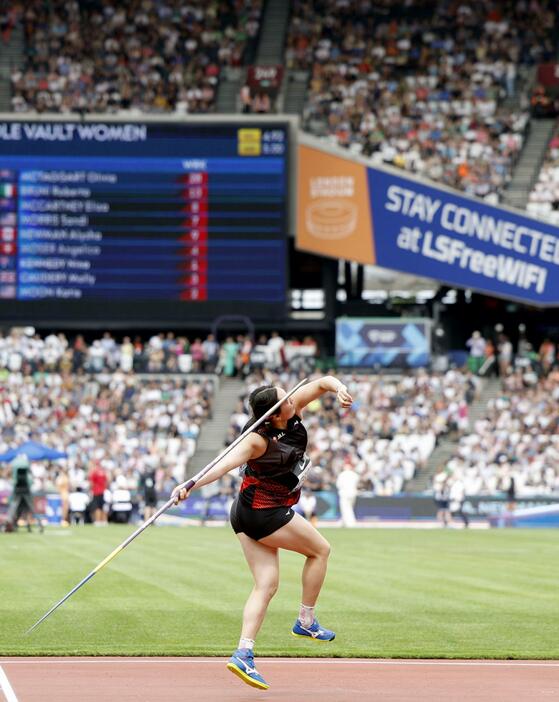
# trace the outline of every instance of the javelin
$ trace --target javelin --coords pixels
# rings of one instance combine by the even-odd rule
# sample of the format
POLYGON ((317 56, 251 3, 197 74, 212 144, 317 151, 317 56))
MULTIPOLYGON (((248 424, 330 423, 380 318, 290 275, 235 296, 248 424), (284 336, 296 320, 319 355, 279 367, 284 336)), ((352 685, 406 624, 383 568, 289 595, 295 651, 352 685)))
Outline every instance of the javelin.
MULTIPOLYGON (((113 551, 67 594, 37 621, 26 633, 29 634, 85 584, 148 527, 175 502, 176 497, 171 497, 156 513, 142 524, 138 529, 113 551)), ((189 492, 201 478, 236 446, 252 431, 261 424, 271 415, 292 395, 303 385, 308 381, 305 377, 281 399, 275 404, 260 418, 248 428, 220 454, 193 477, 178 486, 179 491, 185 488, 189 492)))

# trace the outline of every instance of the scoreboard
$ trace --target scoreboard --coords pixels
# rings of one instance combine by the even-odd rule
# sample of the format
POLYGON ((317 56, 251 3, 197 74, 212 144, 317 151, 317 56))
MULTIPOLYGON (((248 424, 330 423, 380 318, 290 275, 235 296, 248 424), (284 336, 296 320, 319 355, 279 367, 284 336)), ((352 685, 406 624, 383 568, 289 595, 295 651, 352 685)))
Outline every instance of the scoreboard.
POLYGON ((176 321, 211 318, 217 314, 247 314, 258 319, 281 315, 285 312, 288 149, 288 124, 277 122, 100 122, 56 121, 46 122, 0 121, 0 315, 11 320, 176 321))

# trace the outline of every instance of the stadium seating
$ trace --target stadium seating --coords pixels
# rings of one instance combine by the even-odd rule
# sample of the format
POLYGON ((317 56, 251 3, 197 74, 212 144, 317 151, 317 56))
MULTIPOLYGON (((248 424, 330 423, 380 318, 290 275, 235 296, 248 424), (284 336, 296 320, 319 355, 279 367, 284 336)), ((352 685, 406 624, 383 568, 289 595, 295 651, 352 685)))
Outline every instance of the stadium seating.
MULTIPOLYGON (((529 111, 507 109, 515 95, 521 66, 555 59, 554 31, 559 19, 559 10, 551 0, 499 3, 484 0, 470 5, 432 0, 399 0, 374 3, 345 0, 291 0, 292 15, 285 50, 285 67, 310 73, 304 128, 352 151, 496 202, 523 145, 529 121, 529 111)), ((18 21, 23 22, 26 44, 25 63, 12 74, 13 107, 16 112, 211 112, 215 107, 216 89, 222 67, 245 65, 254 54, 263 5, 262 0, 168 1, 146 0, 120 4, 112 0, 83 2, 33 0, 13 7, 4 40, 18 21)), ((247 389, 270 377, 287 385, 294 377, 270 374, 288 363, 285 349, 266 340, 253 347, 244 337, 226 342, 209 354, 206 341, 158 333, 148 340, 125 338, 119 343, 108 333, 87 344, 81 336, 70 342, 63 333, 42 338, 29 329, 0 334, 0 367, 10 400, 1 407, 0 425, 5 426, 4 445, 26 437, 18 421, 23 416, 33 419, 27 432, 45 432, 52 446, 64 447, 67 407, 90 407, 92 415, 106 417, 96 406, 108 403, 107 411, 125 437, 131 417, 122 418, 112 398, 131 392, 131 404, 146 402, 134 372, 173 373, 217 370, 228 375, 245 375, 261 365, 261 371, 247 378, 247 389), (48 428, 52 417, 62 420, 59 434, 48 428), (34 422, 34 411, 47 422, 39 427, 34 422), (89 381, 83 373, 107 374, 89 381)), ((320 486, 330 487, 349 453, 348 444, 357 445, 356 462, 363 486, 379 494, 398 493, 432 452, 439 435, 467 427, 467 376, 453 371, 443 376, 423 373, 390 381, 364 377, 346 379, 357 399, 353 416, 340 415, 327 398, 308 411, 311 456, 322 473, 320 486)), ((174 413, 146 408, 146 414, 159 419, 146 429, 136 418, 133 430, 164 461, 180 452, 182 460, 169 462, 181 476, 201 422, 209 410, 209 391, 204 384, 174 379, 168 381, 171 395, 190 387, 197 401, 186 409, 186 428, 170 439, 158 439, 158 426, 174 427, 174 413), (171 452, 167 442, 180 441, 171 452)), ((530 400, 523 391, 504 408, 490 407, 490 417, 479 426, 479 438, 464 437, 450 468, 468 472, 469 485, 486 492, 499 488, 503 472, 493 460, 489 469, 464 464, 465 456, 488 451, 491 438, 499 430, 500 414, 530 400)), ((527 210, 559 223, 559 135, 557 131, 527 210)), ((128 466, 129 458, 105 419, 95 419, 94 435, 107 441, 128 466)), ((522 467, 521 485, 550 490, 554 479, 548 472, 538 480, 522 467)), ((235 437, 247 417, 243 407, 234 415, 229 438, 235 437)))
POLYGON ((35 1, 25 3, 21 11, 25 30, 26 48, 25 64, 12 74, 13 97, 12 105, 15 112, 115 112, 123 110, 154 112, 204 113, 214 110, 217 84, 222 66, 239 66, 252 56, 258 35, 262 0, 214 0, 166 1, 148 0, 120 3, 110 0, 103 2, 69 2, 65 0, 35 1))
POLYGON ((556 433, 559 419, 559 372, 555 369, 547 377, 537 380, 520 369, 507 378, 502 395, 489 401, 485 417, 477 421, 472 428, 475 432, 462 436, 454 456, 447 463, 447 470, 455 477, 462 478, 467 495, 492 494, 508 489, 511 475, 515 481, 516 494, 520 496, 551 494, 559 490, 559 438, 556 433))
POLYGON ((547 220, 555 224, 559 224, 559 126, 555 132, 548 146, 548 150, 537 180, 529 196, 527 207, 528 212, 536 217, 547 220))
MULTIPOLYGON (((498 201, 524 143, 530 112, 505 108, 504 99, 514 97, 520 66, 555 59, 554 31, 559 12, 552 0, 524 3, 495 4, 488 0, 470 5, 430 0, 371 3, 331 0, 293 0, 285 51, 285 67, 310 71, 308 99, 303 122, 304 128, 352 151, 458 188, 493 202, 498 201)), ((263 1, 217 0, 213 3, 146 0, 119 5, 115 1, 79 3, 56 0, 46 3, 35 0, 18 10, 25 29, 26 53, 25 63, 12 74, 13 108, 15 112, 117 112, 121 111, 203 113, 213 111, 221 68, 247 64, 255 55, 263 1)), ((244 101, 244 111, 270 112, 273 105, 254 105, 251 97, 244 101)))
POLYGON ((519 65, 555 58, 553 34, 558 12, 554 2, 539 2, 537 14, 530 3, 449 3, 432 0, 413 0, 409 2, 362 3, 295 0, 286 50, 287 67, 311 71, 308 103, 304 115, 305 128, 357 153, 497 202, 523 144, 529 117, 528 111, 512 112, 502 106, 503 100, 514 95, 519 65))
MULTIPOLYGON (((112 481, 120 475, 125 476, 131 488, 137 485, 139 475, 146 470, 157 470, 158 480, 168 494, 177 481, 183 480, 186 465, 194 452, 201 425, 210 414, 213 389, 212 381, 196 381, 178 376, 148 380, 138 375, 108 374, 95 376, 37 372, 30 375, 5 371, 2 380, 3 401, 0 406, 1 452, 32 439, 69 454, 64 466, 70 480, 70 489, 85 485, 87 490, 87 474, 91 460, 100 461, 112 481)), ((58 468, 55 464, 33 463, 34 490, 54 490, 58 468)))
POLYGON ((83 371, 95 374, 114 371, 149 373, 216 373, 230 376, 247 374, 251 368, 262 368, 277 369, 288 363, 292 369, 301 368, 313 369, 317 348, 316 341, 308 335, 303 340, 293 339, 285 341, 274 331, 269 338, 262 334, 255 343, 247 336, 241 334, 218 343, 212 334, 208 334, 204 340, 198 337, 177 336, 172 332, 154 334, 148 339, 125 336, 119 341, 109 332, 104 332, 101 337, 88 342, 79 334, 70 339, 63 333, 40 336, 33 327, 14 327, 5 334, 0 333, 0 369, 29 375, 38 372, 78 373, 83 371))
MULTIPOLYGON (((454 370, 442 375, 423 371, 397 379, 374 376, 338 376, 348 387, 355 400, 351 412, 339 409, 330 394, 309 405, 305 413, 305 423, 309 431, 308 453, 316 469, 309 479, 313 489, 328 489, 334 487, 336 477, 346 461, 350 461, 361 477, 361 488, 374 491, 377 495, 390 495, 401 492, 403 486, 427 460, 434 449, 438 437, 449 432, 464 430, 467 425, 466 393, 468 386, 468 375, 454 370)), ((254 388, 266 383, 278 384, 287 387, 293 386, 298 378, 287 373, 279 374, 268 371, 253 373, 247 378, 245 399, 254 388)), ((228 439, 232 440, 241 430, 248 418, 247 409, 240 405, 233 416, 228 439)))

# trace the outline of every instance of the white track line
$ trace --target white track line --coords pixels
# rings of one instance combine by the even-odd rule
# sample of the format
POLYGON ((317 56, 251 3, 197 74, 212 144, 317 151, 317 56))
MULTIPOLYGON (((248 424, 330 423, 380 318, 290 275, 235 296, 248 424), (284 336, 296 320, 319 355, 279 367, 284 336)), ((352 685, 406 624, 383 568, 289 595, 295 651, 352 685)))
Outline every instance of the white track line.
MULTIPOLYGON (((390 666, 432 666, 455 667, 523 667, 559 668, 559 661, 504 661, 492 660, 482 661, 460 660, 409 660, 357 659, 267 658, 263 657, 257 659, 265 664, 298 665, 345 665, 390 666)), ((41 658, 34 658, 22 659, 0 659, 0 663, 8 664, 28 664, 41 663, 78 665, 87 664, 115 664, 119 665, 128 664, 134 665, 138 664, 197 665, 203 664, 216 665, 222 665, 224 660, 218 657, 198 659, 199 658, 169 659, 165 658, 157 659, 134 657, 104 659, 103 657, 93 659, 41 658)))
POLYGON ((7 702, 18 702, 17 697, 6 675, 1 666, 0 667, 0 688, 3 692, 7 702))

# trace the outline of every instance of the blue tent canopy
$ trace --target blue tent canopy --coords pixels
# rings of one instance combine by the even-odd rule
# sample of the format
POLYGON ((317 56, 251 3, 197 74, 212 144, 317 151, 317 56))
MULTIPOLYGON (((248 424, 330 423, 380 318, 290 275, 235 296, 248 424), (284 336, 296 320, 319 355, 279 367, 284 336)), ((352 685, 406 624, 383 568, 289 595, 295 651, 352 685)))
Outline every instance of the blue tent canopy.
POLYGON ((0 455, 0 462, 11 462, 16 456, 25 455, 30 460, 53 460, 67 458, 67 454, 53 449, 34 441, 27 441, 16 448, 10 449, 6 452, 0 455))

